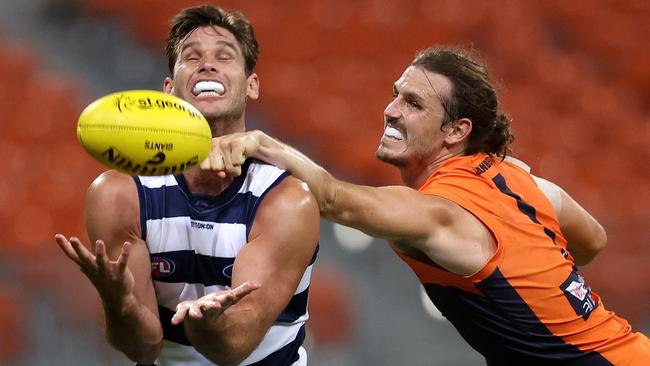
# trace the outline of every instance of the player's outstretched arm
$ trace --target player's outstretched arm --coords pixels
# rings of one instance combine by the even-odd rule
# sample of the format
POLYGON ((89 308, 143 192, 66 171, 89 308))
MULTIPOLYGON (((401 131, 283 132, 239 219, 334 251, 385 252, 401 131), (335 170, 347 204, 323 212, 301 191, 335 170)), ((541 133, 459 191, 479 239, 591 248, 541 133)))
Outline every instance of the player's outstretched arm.
POLYGON ((68 239, 62 235, 57 235, 56 240, 66 256, 76 263, 96 288, 102 302, 106 324, 106 334, 109 342, 133 361, 145 364, 152 364, 159 354, 162 344, 162 328, 158 317, 157 304, 150 272, 149 254, 145 242, 140 238, 139 203, 136 188, 131 177, 114 171, 109 171, 99 176, 88 190, 85 207, 85 219, 89 236, 94 244, 91 251, 75 238, 68 239))
POLYGON ((572 255, 576 264, 580 266, 588 264, 603 250, 607 243, 607 236, 605 230, 594 217, 579 204, 565 191, 554 183, 539 177, 533 176, 536 182, 542 191, 549 199, 553 204, 559 219, 561 230, 567 241, 568 250, 572 255))
MULTIPOLYGON (((319 217, 317 204, 305 185, 293 177, 287 177, 266 195, 256 214, 249 236, 249 241, 238 254, 233 267, 232 283, 233 291, 242 292, 234 296, 236 303, 230 304, 227 299, 220 299, 228 308, 217 316, 185 316, 183 323, 188 339, 196 349, 213 362, 226 366, 239 364, 253 352, 294 295, 314 254, 319 233, 319 217)), ((195 311, 200 309, 200 304, 196 304, 195 311)))
POLYGON ((403 251, 415 256, 422 255, 452 271, 464 275, 473 273, 481 267, 491 255, 490 236, 479 221, 451 201, 436 197, 423 195, 413 189, 401 186, 373 187, 353 184, 339 180, 297 150, 259 131, 253 131, 214 138, 211 157, 202 163, 202 168, 235 174, 239 174, 239 167, 247 157, 258 158, 288 170, 296 177, 307 183, 318 203, 322 217, 355 228, 375 237, 386 239, 394 243, 403 251), (457 243, 464 243, 464 248, 459 250, 457 243))

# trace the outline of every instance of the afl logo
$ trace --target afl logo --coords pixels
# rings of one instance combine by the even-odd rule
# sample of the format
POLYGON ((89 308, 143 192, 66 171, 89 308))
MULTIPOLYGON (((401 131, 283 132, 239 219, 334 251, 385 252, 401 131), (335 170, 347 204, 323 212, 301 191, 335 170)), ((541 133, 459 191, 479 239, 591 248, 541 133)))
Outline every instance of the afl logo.
POLYGON ((160 257, 156 256, 151 258, 151 271, 152 277, 165 277, 171 275, 174 271, 175 267, 175 263, 171 260, 164 257, 160 257))
POLYGON ((232 276, 233 264, 230 264, 224 268, 222 272, 224 276, 230 279, 232 276))

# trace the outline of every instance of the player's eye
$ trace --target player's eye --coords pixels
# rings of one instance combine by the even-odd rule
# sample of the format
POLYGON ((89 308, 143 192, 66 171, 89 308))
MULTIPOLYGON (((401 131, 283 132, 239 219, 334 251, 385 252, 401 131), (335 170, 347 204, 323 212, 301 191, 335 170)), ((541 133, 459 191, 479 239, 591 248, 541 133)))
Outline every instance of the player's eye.
POLYGON ((422 109, 421 105, 417 102, 413 100, 406 100, 407 104, 412 108, 417 109, 422 109))
POLYGON ((183 59, 187 61, 197 61, 200 59, 200 55, 198 53, 194 52, 188 52, 183 55, 183 59))
POLYGON ((233 59, 233 55, 229 52, 221 52, 223 53, 219 53, 217 57, 219 61, 228 61, 233 59))

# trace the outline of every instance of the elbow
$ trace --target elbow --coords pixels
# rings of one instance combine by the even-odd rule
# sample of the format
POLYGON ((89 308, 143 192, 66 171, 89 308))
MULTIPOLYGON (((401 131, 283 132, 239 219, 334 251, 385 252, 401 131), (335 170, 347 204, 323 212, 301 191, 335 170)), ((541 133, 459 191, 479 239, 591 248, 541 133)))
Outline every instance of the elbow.
POLYGON ((588 242, 581 246, 577 248, 568 248, 573 252, 575 264, 579 266, 583 266, 589 264, 607 245, 607 236, 605 231, 599 224, 598 226, 588 242))
POLYGON ((219 336, 215 334, 207 335, 203 332, 198 332, 188 331, 187 325, 185 328, 187 338, 195 349, 213 363, 223 366, 234 366, 238 365, 251 354, 257 344, 252 344, 251 337, 247 337, 242 335, 231 334, 226 337, 219 336))
POLYGON ((136 346, 132 345, 128 347, 124 347, 116 342, 110 341, 111 345, 115 348, 119 350, 124 354, 131 360, 137 363, 147 365, 153 365, 156 361, 162 349, 162 341, 156 344, 148 345, 143 345, 141 344, 136 346))
POLYGON ((598 232, 594 241, 593 246, 594 255, 596 255, 602 251, 607 245, 608 240, 606 232, 602 226, 598 224, 598 232))

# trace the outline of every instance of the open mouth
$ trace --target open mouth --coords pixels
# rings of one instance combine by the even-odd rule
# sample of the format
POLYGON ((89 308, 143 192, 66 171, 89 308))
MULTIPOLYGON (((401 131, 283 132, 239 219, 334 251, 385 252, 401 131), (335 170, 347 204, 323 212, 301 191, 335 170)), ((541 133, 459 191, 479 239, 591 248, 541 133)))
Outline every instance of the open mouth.
POLYGON ((387 125, 384 131, 384 136, 387 137, 397 140, 401 141, 404 140, 404 135, 401 131, 394 127, 388 126, 387 125))
POLYGON ((203 80, 205 81, 200 81, 195 84, 191 92, 196 96, 221 96, 225 93, 225 89, 224 85, 220 82, 216 81, 209 81, 203 80))

